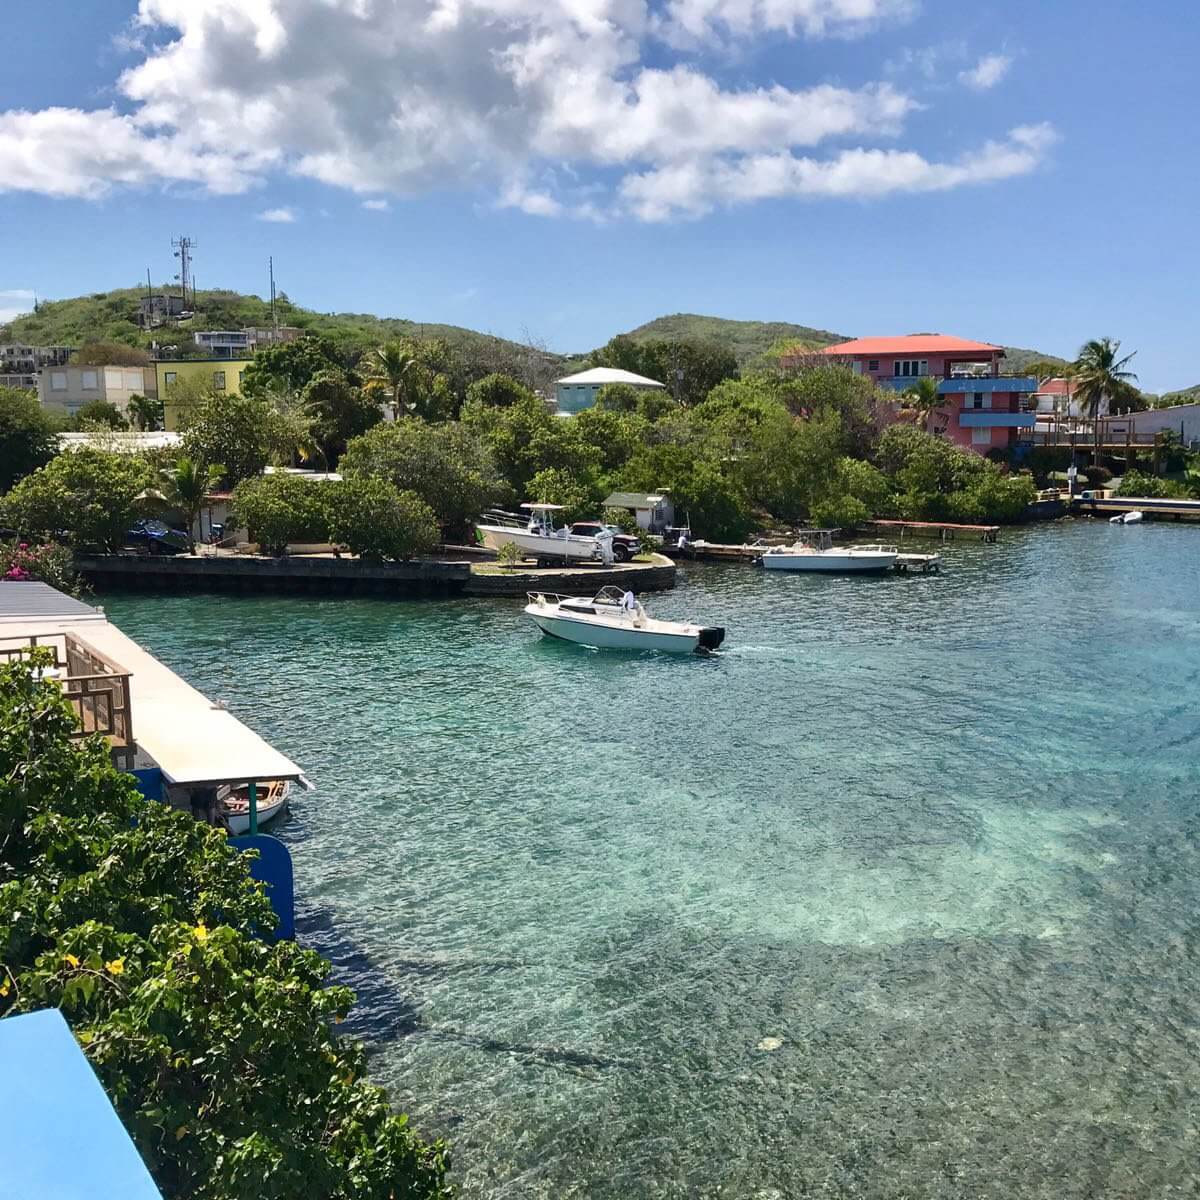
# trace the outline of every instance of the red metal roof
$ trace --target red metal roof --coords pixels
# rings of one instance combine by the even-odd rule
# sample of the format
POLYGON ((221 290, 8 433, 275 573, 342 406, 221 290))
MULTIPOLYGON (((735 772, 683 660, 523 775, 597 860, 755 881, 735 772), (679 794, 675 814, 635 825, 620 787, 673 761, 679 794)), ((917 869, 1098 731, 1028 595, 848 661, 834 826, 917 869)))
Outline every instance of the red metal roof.
POLYGON ((862 338, 824 347, 821 352, 827 355, 840 356, 914 354, 974 353, 1003 354, 1003 347, 936 333, 862 338))

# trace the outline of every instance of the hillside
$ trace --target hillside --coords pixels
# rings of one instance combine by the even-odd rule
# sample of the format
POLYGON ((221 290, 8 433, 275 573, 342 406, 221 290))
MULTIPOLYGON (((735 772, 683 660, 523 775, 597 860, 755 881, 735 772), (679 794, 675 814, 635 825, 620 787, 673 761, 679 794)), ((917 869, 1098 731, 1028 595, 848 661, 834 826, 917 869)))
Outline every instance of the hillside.
POLYGON ((1165 407, 1174 405, 1200 403, 1200 383, 1191 387, 1164 394, 1158 400, 1157 407, 1165 407))
MULTIPOLYGON (((191 334, 196 331, 271 325, 270 303, 259 297, 226 290, 204 290, 197 292, 194 318, 151 330, 142 330, 136 323, 139 302, 146 289, 134 287, 102 292, 72 299, 42 302, 37 313, 23 315, 0 329, 0 340, 39 345, 76 345, 93 340, 109 340, 149 349, 152 342, 174 346, 184 355, 195 349, 191 334)), ((481 359, 495 356, 498 365, 515 355, 529 356, 530 349, 508 340, 462 327, 353 313, 320 313, 295 305, 285 295, 276 299, 279 322, 331 338, 348 352, 360 352, 397 337, 443 338, 464 357, 481 359)), ((540 350, 537 355, 557 367, 565 357, 540 350)), ((157 285, 156 292, 168 290, 165 285, 157 285)))
POLYGON ((741 364, 752 364, 772 350, 787 345, 801 344, 814 349, 844 340, 843 336, 829 331, 785 322, 742 321, 695 314, 674 314, 657 318, 628 332, 626 336, 636 341, 656 339, 709 341, 730 347, 741 364))
MULTIPOLYGON (((63 300, 42 302, 37 313, 21 316, 0 330, 0 340, 39 345, 76 345, 95 340, 109 340, 149 349, 155 341, 181 355, 200 354, 192 339, 192 331, 270 325, 270 304, 259 297, 220 289, 197 293, 194 318, 171 325, 143 331, 135 321, 144 288, 130 287, 63 300)), ((530 375, 531 357, 536 359, 539 387, 559 374, 588 365, 588 355, 560 354, 457 326, 357 313, 320 313, 294 304, 283 294, 277 299, 278 321, 333 339, 344 351, 355 355, 396 337, 443 337, 463 359, 484 370, 511 370, 520 361, 523 375, 530 375)), ((735 320, 697 314, 675 314, 656 318, 626 333, 636 342, 654 339, 711 341, 729 347, 744 367, 767 365, 772 354, 797 344, 814 349, 846 339, 849 335, 793 323, 735 320)), ((1005 369, 1018 372, 1034 360, 1066 362, 1036 350, 1008 348, 1005 369)))

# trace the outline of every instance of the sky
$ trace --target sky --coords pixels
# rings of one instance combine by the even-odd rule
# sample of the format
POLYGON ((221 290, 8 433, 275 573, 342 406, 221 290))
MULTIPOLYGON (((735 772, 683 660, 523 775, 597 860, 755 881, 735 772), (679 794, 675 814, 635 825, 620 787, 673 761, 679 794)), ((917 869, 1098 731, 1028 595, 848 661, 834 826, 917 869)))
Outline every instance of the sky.
POLYGON ((1200 31, 1192 0, 636 0, 88 0, 3 0, 7 27, 23 48, 0 75, 0 320, 46 299, 171 278, 171 238, 193 238, 197 284, 265 294, 269 254, 281 289, 302 306, 458 324, 578 353, 658 315, 680 312, 807 324, 854 336, 934 330, 1071 357, 1087 338, 1119 337, 1148 392, 1200 384, 1197 222, 1200 156, 1194 77, 1200 31))

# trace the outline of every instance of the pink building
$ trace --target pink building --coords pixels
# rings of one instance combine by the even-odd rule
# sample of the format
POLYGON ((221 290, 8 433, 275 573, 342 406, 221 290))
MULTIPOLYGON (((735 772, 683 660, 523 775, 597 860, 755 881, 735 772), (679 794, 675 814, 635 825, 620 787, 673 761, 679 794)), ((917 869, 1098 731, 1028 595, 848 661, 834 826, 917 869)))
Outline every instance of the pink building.
POLYGON ((1019 430, 1033 430, 1036 415, 1029 410, 1029 398, 1037 389, 1037 381, 1032 377, 1001 374, 1000 364, 1005 352, 1002 347, 941 334, 915 334, 902 336, 864 338, 824 347, 820 353, 849 365, 854 372, 870 376, 880 387, 901 393, 922 377, 933 377, 946 404, 933 418, 933 427, 957 444, 983 454, 992 449, 1007 450, 1015 444, 1019 430))

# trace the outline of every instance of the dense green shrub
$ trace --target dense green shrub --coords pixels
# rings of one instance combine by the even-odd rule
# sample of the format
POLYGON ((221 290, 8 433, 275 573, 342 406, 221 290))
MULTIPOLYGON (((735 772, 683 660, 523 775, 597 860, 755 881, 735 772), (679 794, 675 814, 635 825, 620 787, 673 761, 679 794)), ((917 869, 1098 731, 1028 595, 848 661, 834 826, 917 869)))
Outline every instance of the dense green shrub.
POLYGON ((203 394, 184 411, 183 453, 195 462, 224 465, 226 481, 232 485, 260 474, 270 461, 273 410, 263 401, 243 396, 212 392, 203 394))
POLYGON ((423 1143, 390 1108, 386 1094, 366 1080, 363 1048, 333 1031, 354 1000, 349 989, 327 986, 328 962, 290 942, 268 943, 253 935, 271 930, 275 920, 261 887, 250 879, 247 858, 231 848, 222 833, 169 806, 140 797, 132 777, 114 769, 102 739, 73 743, 74 716, 55 684, 37 681, 29 663, 0 666, 0 1017, 50 1006, 60 1007, 163 1195, 171 1200, 285 1200, 306 1195, 332 1200, 429 1200, 444 1196, 445 1147, 423 1143))
POLYGON ((438 524, 433 510, 415 492, 399 490, 385 479, 359 476, 331 485, 328 505, 329 531, 333 539, 364 559, 379 560, 405 560, 431 551, 439 541, 438 524))
POLYGON ((1177 482, 1146 474, 1136 470, 1130 470, 1125 473, 1115 490, 1115 496, 1153 499, 1176 498, 1186 498, 1191 494, 1186 486, 1177 482))
POLYGON ((872 514, 864 502, 852 496, 843 494, 830 496, 814 504, 811 511, 811 522, 815 527, 847 530, 851 530, 869 520, 872 514))
POLYGON ((129 422, 117 407, 109 401, 96 399, 83 405, 74 416, 72 423, 75 430, 83 430, 100 427, 121 431, 128 430, 129 422))
MULTIPOLYGON (((469 524, 501 491, 494 464, 481 438, 462 424, 429 425, 419 420, 403 420, 379 425, 349 443, 340 465, 347 480, 354 476, 375 478, 393 484, 398 490, 413 492, 430 507, 449 537, 465 534, 469 524)), ((510 411, 496 408, 497 414, 510 411)))
POLYGON ((233 528, 246 528, 252 541, 257 541, 265 552, 274 555, 285 554, 288 543, 323 542, 329 540, 329 492, 336 485, 310 480, 283 471, 242 481, 234 490, 230 519, 233 528))
POLYGON ((466 392, 466 400, 491 407, 507 407, 532 396, 530 390, 511 376, 494 372, 468 385, 466 392))
POLYGON ((107 551, 122 546, 129 526, 135 518, 139 497, 151 482, 151 471, 140 458, 81 446, 58 456, 35 472, 25 477, 0 502, 0 524, 9 525, 25 536, 64 537, 77 547, 94 546, 107 551))
POLYGON ((9 490, 15 482, 49 462, 58 451, 56 420, 40 406, 36 394, 22 389, 0 387, 0 494, 9 490))

